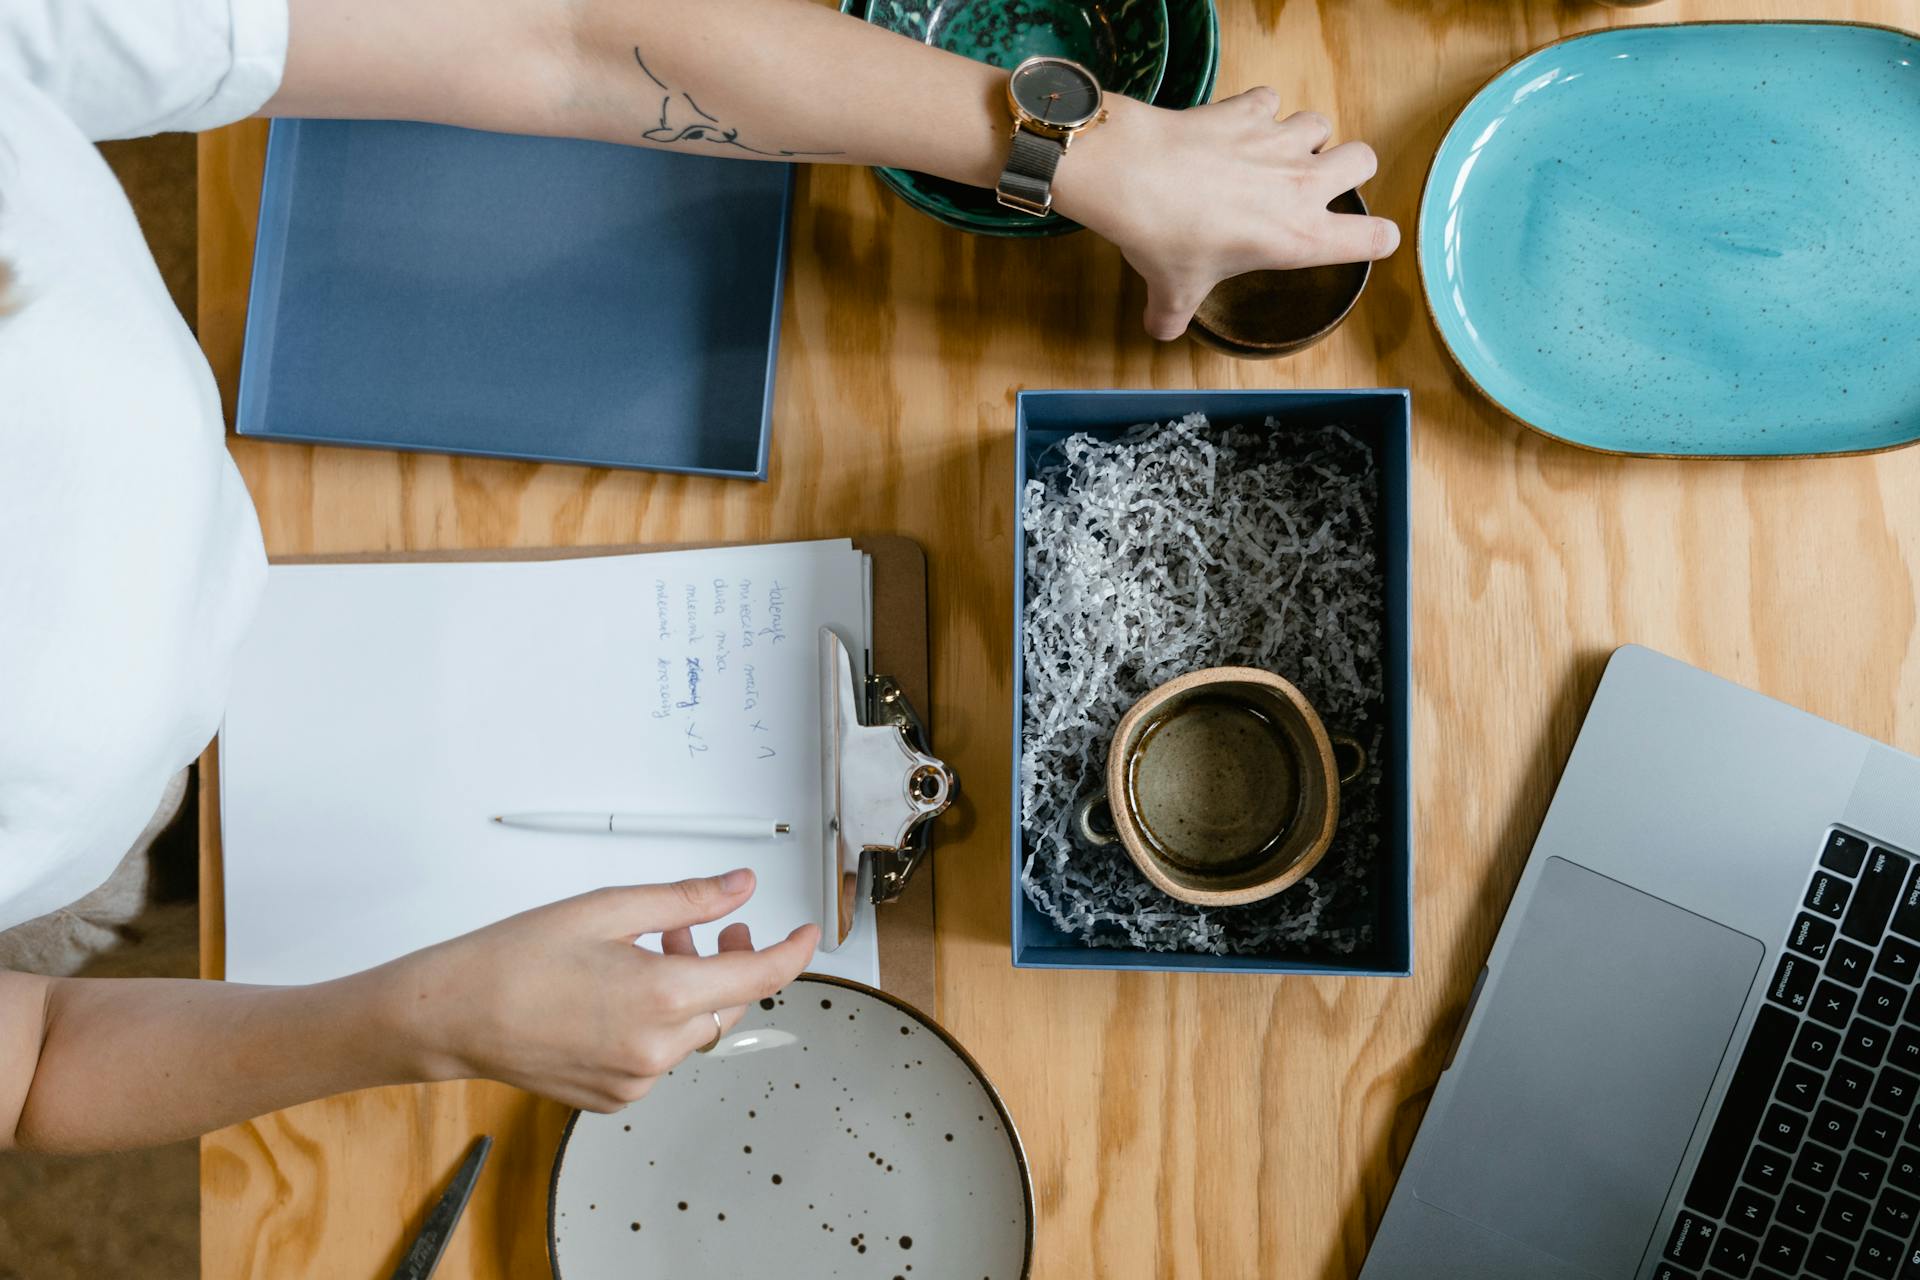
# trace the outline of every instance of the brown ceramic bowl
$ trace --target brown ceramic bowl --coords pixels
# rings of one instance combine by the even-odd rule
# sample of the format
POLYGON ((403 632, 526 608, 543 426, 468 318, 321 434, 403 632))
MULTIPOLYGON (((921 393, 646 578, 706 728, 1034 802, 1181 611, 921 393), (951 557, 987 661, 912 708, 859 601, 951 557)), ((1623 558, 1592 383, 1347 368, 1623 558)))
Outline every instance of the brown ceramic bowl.
POLYGON ((1340 787, 1356 778, 1367 762, 1365 749, 1348 735, 1330 735, 1310 702, 1293 684, 1268 671, 1244 667, 1222 667, 1191 672, 1160 685, 1137 702, 1118 724, 1108 752, 1104 789, 1083 801, 1076 816, 1080 838, 1095 846, 1119 843, 1149 882, 1174 899, 1211 907, 1244 905, 1272 896, 1295 884, 1317 865, 1332 841, 1339 815, 1340 787), (1203 787, 1223 820, 1239 817, 1253 807, 1285 806, 1289 812, 1284 835, 1249 863, 1204 865, 1180 859, 1157 842, 1136 807, 1141 781, 1135 747, 1180 704, 1224 695, 1255 709, 1285 739, 1291 766, 1290 784, 1250 796, 1231 788, 1203 787), (1110 822, 1110 831, 1095 821, 1102 808, 1110 822))
MULTIPOLYGON (((1222 280, 1203 301, 1188 329, 1189 335, 1202 344, 1239 358, 1260 359, 1290 355, 1317 343, 1341 323, 1362 294, 1370 275, 1371 263, 1363 262, 1285 271, 1258 271, 1222 280)), ((1328 207, 1335 213, 1367 214, 1367 206, 1356 190, 1337 197, 1328 207)))

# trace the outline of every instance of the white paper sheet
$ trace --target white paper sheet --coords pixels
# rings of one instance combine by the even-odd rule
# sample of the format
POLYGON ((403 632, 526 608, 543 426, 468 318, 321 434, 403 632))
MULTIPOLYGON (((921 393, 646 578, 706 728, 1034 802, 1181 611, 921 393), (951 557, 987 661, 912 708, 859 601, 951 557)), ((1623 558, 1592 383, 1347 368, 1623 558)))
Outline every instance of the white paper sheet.
MULTIPOLYGON (((822 896, 818 627, 833 625, 861 665, 867 648, 866 560, 845 541, 538 562, 274 566, 262 610, 239 660, 220 744, 228 979, 250 983, 304 983, 345 975, 531 907, 602 886, 663 881, 750 865, 759 877, 756 896, 737 916, 765 943, 818 916, 822 896), (793 824, 790 838, 738 841, 556 834, 501 827, 492 814, 541 810, 752 815, 793 824)), ((816 956, 813 970, 878 984, 877 938, 867 903, 850 938, 836 954, 816 956)), ((694 930, 703 951, 712 949, 719 924, 694 930)))

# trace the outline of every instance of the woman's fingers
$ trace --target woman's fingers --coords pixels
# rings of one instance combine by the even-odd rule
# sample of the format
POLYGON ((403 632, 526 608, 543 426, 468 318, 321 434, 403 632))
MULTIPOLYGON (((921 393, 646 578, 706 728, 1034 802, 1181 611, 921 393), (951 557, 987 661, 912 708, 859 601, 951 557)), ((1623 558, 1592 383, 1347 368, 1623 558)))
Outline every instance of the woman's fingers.
POLYGON ((1317 177, 1336 194, 1358 187, 1373 177, 1378 169, 1377 157, 1372 148, 1362 142, 1350 141, 1331 148, 1320 155, 1317 164, 1317 177))
POLYGON ((742 906, 751 896, 756 882, 751 871, 740 868, 717 877, 704 877, 657 885, 622 886, 598 890, 576 899, 599 926, 610 929, 613 935, 630 938, 657 931, 666 932, 717 920, 742 906))
POLYGON ((775 993, 798 976, 812 957, 820 934, 816 925, 803 925, 780 942, 759 950, 744 949, 726 950, 704 958, 664 956, 653 963, 658 966, 658 978, 671 993, 671 1004, 685 1015, 696 1015, 708 1010, 726 1010, 775 993))
POLYGON ((1272 120, 1279 110, 1281 99, 1276 90, 1267 86, 1257 86, 1223 101, 1223 105, 1230 105, 1264 120, 1272 120))
POLYGON ((1179 337, 1185 332, 1197 308, 1206 296, 1206 291, 1185 283, 1171 284, 1149 279, 1148 296, 1143 316, 1144 326, 1152 337, 1164 341, 1170 341, 1179 337))
MULTIPOLYGON (((754 950, 749 927, 743 922, 736 922, 722 931, 718 940, 719 952, 750 952, 754 950)), ((748 1005, 738 1004, 719 1010, 720 1018, 725 1031, 731 1031, 745 1013, 748 1005)))
POLYGON ((1332 131, 1332 123, 1327 117, 1315 111, 1297 111, 1279 122, 1278 129, 1292 140, 1297 142, 1310 152, 1317 152, 1330 138, 1332 131))
MULTIPOLYGON (((667 931, 662 934, 662 953, 667 955, 686 956, 699 956, 690 927, 667 931)), ((751 929, 743 922, 735 922, 722 930, 718 937, 718 947, 719 951, 752 950, 751 929)))
MULTIPOLYGON (((662 1035, 661 1046, 670 1061, 678 1063, 688 1054, 703 1048, 733 1029, 749 1008, 743 1001, 727 1005, 696 1009, 681 1025, 662 1035)), ((736 922, 721 932, 718 942, 718 955, 743 957, 757 963, 749 928, 743 923, 736 922)), ((692 1004, 696 998, 690 995, 683 975, 677 974, 667 980, 679 983, 677 998, 692 1004)), ((697 956, 697 951, 681 951, 677 943, 663 953, 676 956, 697 956)))
POLYGON ((1308 260, 1294 265, 1305 266, 1375 260, 1390 256, 1399 246, 1400 234, 1397 224, 1387 219, 1364 215, 1328 214, 1308 260))

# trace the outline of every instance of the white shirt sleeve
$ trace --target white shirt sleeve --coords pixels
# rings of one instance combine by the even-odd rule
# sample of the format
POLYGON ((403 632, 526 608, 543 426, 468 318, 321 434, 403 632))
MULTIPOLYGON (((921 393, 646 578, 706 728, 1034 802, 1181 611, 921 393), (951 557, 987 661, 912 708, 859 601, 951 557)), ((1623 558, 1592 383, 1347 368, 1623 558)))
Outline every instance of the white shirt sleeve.
POLYGON ((90 139, 99 140, 214 128, 254 114, 278 88, 284 71, 288 33, 288 0, 0 0, 0 75, 18 74, 58 104, 90 139))

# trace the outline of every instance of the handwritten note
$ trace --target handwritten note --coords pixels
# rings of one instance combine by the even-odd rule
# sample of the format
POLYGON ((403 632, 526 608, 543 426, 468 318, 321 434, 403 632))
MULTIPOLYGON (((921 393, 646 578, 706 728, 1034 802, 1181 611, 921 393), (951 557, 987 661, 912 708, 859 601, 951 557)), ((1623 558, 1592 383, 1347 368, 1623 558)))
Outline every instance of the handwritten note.
MULTIPOLYGON (((751 865, 760 880, 754 900, 738 915, 767 941, 818 915, 822 869, 817 628, 832 625, 856 655, 865 652, 869 624, 864 557, 844 541, 541 562, 275 566, 261 614, 240 658, 221 741, 229 979, 290 984, 340 976, 536 905, 600 886, 661 881, 751 865), (553 834, 499 828, 491 814, 527 810, 731 814, 791 823, 792 836, 764 841, 685 840, 553 834)), ((873 983, 879 976, 870 906, 846 946, 813 968, 873 983)), ((694 931, 708 949, 720 924, 694 931)))

